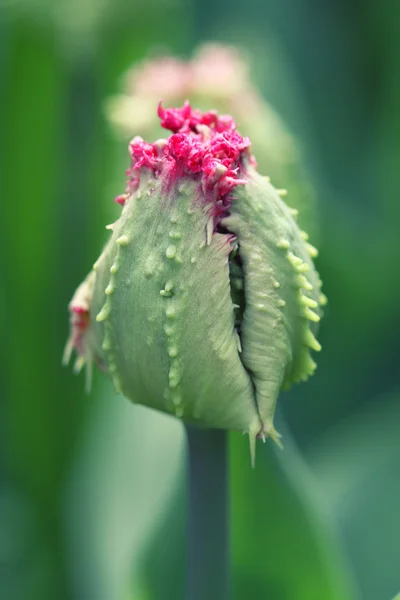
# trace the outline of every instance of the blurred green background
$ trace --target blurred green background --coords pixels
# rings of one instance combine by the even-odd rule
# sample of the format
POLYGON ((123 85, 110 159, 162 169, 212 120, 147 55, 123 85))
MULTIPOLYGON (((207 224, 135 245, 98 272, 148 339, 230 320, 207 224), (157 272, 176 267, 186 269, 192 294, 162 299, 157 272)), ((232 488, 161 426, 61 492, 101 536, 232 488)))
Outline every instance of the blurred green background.
POLYGON ((319 357, 317 374, 308 383, 282 395, 277 425, 284 435, 285 452, 276 451, 270 442, 258 449, 257 470, 250 470, 247 439, 231 433, 232 528, 235 599, 312 600, 391 600, 400 589, 399 429, 400 417, 399 345, 400 315, 400 266, 398 179, 400 151, 400 4, 386 0, 374 4, 365 0, 230 0, 147 0, 0 0, 0 170, 1 192, 0 253, 0 599, 11 600, 183 600, 185 541, 184 437, 180 424, 116 397, 108 381, 97 374, 93 394, 85 397, 83 377, 74 378, 60 363, 68 328, 67 304, 75 288, 89 270, 105 238, 104 226, 118 211, 112 200, 126 185, 120 146, 104 116, 104 100, 119 90, 121 74, 133 63, 157 49, 188 56, 202 40, 220 40, 246 48, 253 57, 253 78, 302 144, 305 163, 317 193, 318 228, 319 266, 329 303, 319 336, 324 349, 319 357))

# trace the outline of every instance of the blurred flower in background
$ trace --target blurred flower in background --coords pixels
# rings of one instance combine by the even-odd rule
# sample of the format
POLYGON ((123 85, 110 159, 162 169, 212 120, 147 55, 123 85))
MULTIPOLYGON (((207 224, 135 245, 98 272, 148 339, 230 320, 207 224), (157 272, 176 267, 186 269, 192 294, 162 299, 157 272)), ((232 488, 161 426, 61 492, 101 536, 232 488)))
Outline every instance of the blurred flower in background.
POLYGON ((276 187, 289 190, 290 205, 299 210, 300 225, 315 228, 315 194, 306 171, 298 145, 278 114, 265 99, 251 80, 251 61, 246 53, 233 46, 214 43, 205 43, 196 50, 191 60, 185 60, 169 55, 162 55, 157 58, 147 59, 132 66, 123 79, 122 93, 110 98, 106 104, 106 115, 124 140, 138 134, 145 139, 154 140, 163 135, 153 108, 161 99, 167 106, 181 105, 188 98, 194 106, 206 111, 211 106, 220 113, 233 115, 242 134, 250 137, 260 172, 267 174, 276 187))

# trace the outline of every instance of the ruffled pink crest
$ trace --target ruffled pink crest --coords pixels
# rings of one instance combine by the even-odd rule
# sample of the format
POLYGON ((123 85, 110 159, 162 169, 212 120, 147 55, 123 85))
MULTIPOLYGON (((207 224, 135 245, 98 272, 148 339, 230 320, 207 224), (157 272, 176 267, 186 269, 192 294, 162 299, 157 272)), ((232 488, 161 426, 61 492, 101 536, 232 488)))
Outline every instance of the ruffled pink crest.
POLYGON ((174 108, 164 108, 160 102, 158 109, 158 114, 163 127, 170 130, 172 134, 167 140, 148 143, 139 137, 134 137, 129 146, 131 165, 127 172, 128 180, 126 194, 116 197, 116 202, 124 204, 131 194, 135 192, 140 182, 140 173, 142 169, 151 170, 156 177, 163 177, 169 190, 179 178, 188 176, 200 183, 200 188, 204 195, 204 202, 214 204, 213 215, 217 218, 225 212, 230 202, 230 194, 236 185, 245 185, 246 181, 243 175, 245 170, 244 157, 249 161, 253 161, 249 151, 250 145, 249 139, 240 135, 236 130, 236 124, 230 115, 220 115, 215 111, 203 112, 192 108, 188 101, 182 107, 174 108))

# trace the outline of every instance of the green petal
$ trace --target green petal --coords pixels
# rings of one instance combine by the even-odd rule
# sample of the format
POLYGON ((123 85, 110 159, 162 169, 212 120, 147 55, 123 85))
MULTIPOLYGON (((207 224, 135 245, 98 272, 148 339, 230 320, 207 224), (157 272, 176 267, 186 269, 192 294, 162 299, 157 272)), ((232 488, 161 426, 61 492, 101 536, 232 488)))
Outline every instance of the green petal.
POLYGON ((97 316, 96 333, 102 344, 116 388, 133 401, 168 412, 208 427, 248 430, 250 426, 260 431, 261 425, 255 403, 252 380, 241 361, 234 326, 234 311, 230 293, 228 256, 230 251, 229 236, 218 234, 210 235, 209 217, 202 203, 198 201, 198 191, 195 182, 186 181, 172 194, 166 194, 161 188, 161 182, 144 171, 139 189, 127 202, 114 228, 111 239, 96 266, 96 280, 91 313, 97 316))
POLYGON ((315 340, 312 330, 319 319, 320 283, 309 253, 315 254, 315 249, 307 248, 304 235, 299 229, 291 212, 268 180, 249 168, 247 184, 236 188, 230 216, 224 220, 224 226, 237 235, 244 274, 245 296, 245 307, 241 329, 242 355, 243 364, 250 374, 255 388, 256 401, 263 423, 263 433, 278 438, 273 426, 273 418, 277 397, 282 386, 287 387, 297 381, 305 379, 313 372, 315 365, 310 354, 310 348, 319 349, 319 343, 315 340))

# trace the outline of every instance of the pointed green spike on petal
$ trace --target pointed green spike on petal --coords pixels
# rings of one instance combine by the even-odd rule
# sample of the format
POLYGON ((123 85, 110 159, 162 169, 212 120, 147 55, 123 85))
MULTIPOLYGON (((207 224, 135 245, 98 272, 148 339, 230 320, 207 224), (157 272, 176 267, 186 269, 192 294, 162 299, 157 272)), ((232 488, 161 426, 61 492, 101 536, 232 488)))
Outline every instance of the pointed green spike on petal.
POLYGON ((273 426, 271 426, 268 431, 263 430, 265 434, 272 439, 273 442, 277 445, 280 450, 283 450, 284 446, 281 440, 282 436, 276 430, 273 426))
POLYGON ((318 323, 320 320, 320 316, 316 313, 310 309, 306 306, 303 313, 305 317, 306 318, 313 322, 318 323))
POLYGON ((276 244, 277 248, 283 249, 287 249, 290 247, 290 243, 287 239, 283 238, 279 238, 276 244))
POLYGON ((306 247, 309 254, 312 258, 316 258, 318 255, 318 250, 312 245, 308 243, 306 243, 306 247))
POLYGON ((251 424, 249 428, 249 433, 250 453, 251 465, 253 469, 255 468, 256 454, 256 440, 258 435, 260 431, 260 427, 259 423, 256 421, 252 423, 251 424))
POLYGON ((312 349, 318 352, 321 350, 321 345, 317 340, 309 328, 307 327, 305 331, 304 337, 304 341, 308 347, 309 346, 312 349))
POLYGON ((307 279, 303 274, 299 274, 296 278, 296 280, 300 288, 304 288, 304 290, 309 291, 313 291, 313 286, 307 279))
POLYGON ((300 302, 305 306, 313 309, 318 307, 318 302, 315 300, 303 294, 301 294, 300 297, 300 302))
POLYGON ((324 306, 327 305, 328 301, 328 300, 325 294, 321 293, 319 297, 319 302, 320 306, 324 306))

